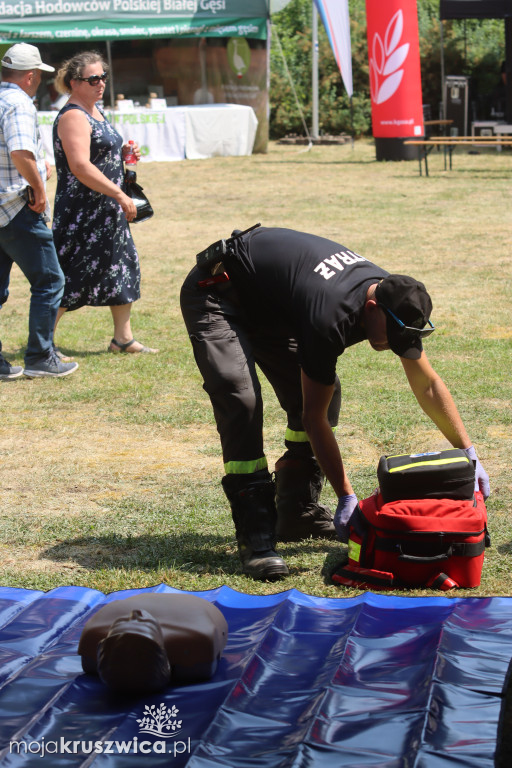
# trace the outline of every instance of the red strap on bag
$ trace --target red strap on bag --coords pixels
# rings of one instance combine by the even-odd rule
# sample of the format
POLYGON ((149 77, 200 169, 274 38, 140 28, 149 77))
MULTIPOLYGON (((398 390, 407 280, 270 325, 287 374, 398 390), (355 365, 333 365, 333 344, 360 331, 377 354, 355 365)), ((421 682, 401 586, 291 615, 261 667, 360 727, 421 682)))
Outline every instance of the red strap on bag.
POLYGON ((444 573, 440 573, 427 581, 426 586, 433 589, 437 589, 443 591, 447 591, 454 588, 458 588, 459 584, 444 573))
POLYGON ((396 588, 396 583, 393 574, 391 573, 368 568, 362 568, 355 566, 348 565, 338 567, 331 575, 332 581, 341 585, 359 588, 378 589, 383 590, 396 588))
MULTIPOLYGON (((355 567, 348 565, 344 567, 340 566, 331 576, 333 582, 344 586, 368 589, 391 590, 407 586, 397 579, 396 579, 392 573, 380 571, 373 569, 355 567)), ((428 580, 425 586, 431 589, 446 591, 459 587, 459 584, 444 573, 440 573, 428 580)))

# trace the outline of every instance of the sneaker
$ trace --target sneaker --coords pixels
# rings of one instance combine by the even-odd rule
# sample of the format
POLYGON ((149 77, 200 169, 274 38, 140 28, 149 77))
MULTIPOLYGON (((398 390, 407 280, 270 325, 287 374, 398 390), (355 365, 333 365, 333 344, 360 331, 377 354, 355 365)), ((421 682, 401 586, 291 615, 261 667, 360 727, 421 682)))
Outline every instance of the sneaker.
POLYGON ((66 363, 60 361, 52 347, 47 357, 29 365, 24 371, 24 375, 29 378, 42 377, 61 377, 66 376, 74 372, 78 367, 78 363, 74 362, 66 363))
POLYGON ((9 362, 5 359, 0 352, 0 380, 11 380, 20 377, 23 373, 23 366, 11 366, 9 362))

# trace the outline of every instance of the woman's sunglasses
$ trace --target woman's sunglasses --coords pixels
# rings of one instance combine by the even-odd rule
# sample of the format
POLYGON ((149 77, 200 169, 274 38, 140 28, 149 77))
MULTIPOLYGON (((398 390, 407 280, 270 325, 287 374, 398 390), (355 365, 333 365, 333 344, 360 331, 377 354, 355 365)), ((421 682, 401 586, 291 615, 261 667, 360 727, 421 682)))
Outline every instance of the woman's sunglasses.
POLYGON ((100 75, 93 75, 86 78, 80 77, 75 78, 76 80, 86 82, 91 86, 95 86, 99 84, 100 80, 104 82, 108 79, 108 73, 104 72, 100 75))

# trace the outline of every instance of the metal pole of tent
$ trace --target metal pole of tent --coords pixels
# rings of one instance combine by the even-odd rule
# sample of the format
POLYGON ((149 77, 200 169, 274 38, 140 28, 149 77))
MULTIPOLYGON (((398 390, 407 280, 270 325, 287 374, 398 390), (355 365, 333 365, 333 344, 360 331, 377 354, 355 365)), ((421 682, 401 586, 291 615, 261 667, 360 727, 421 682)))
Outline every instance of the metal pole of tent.
POLYGON ((319 99, 318 76, 318 12, 314 0, 312 2, 312 9, 313 13, 312 18, 312 135, 312 139, 319 139, 319 99))
POLYGON ((505 61, 506 83, 505 119, 508 124, 512 123, 512 17, 509 16, 505 18, 505 61))
POLYGON ((445 75, 444 48, 444 36, 443 21, 444 20, 440 19, 440 42, 441 50, 440 54, 441 72, 441 102, 443 113, 439 115, 440 119, 445 119, 444 91, 445 75))
POLYGON ((271 42, 272 28, 270 14, 267 20, 267 42, 266 55, 267 59, 266 68, 266 105, 267 131, 265 140, 264 151, 266 152, 267 150, 269 134, 270 114, 270 82, 271 60, 271 48, 272 40, 271 42))
POLYGON ((111 45, 110 40, 107 40, 106 43, 107 57, 107 61, 109 68, 109 87, 110 103, 110 107, 113 109, 115 106, 114 76, 112 64, 111 45))
POLYGON ((467 74, 468 70, 467 49, 467 20, 465 19, 463 20, 464 38, 464 56, 465 74, 467 74))

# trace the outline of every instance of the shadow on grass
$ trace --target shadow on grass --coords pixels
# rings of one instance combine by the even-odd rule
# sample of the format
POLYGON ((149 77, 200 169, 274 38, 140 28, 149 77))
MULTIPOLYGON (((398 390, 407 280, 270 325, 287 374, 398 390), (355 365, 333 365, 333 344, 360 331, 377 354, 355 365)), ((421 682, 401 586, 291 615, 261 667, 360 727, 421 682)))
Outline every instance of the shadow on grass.
MULTIPOLYGON (((308 160, 308 166, 316 165, 320 166, 324 165, 329 167, 347 165, 367 166, 376 163, 375 159, 368 160, 362 159, 354 159, 350 158, 332 161, 326 160, 321 160, 313 159, 311 162, 309 157, 308 160)), ((270 159, 266 160, 260 161, 260 165, 272 165, 276 166, 291 165, 305 166, 305 162, 298 159, 277 160, 270 159)))
MULTIPOLYGON (((106 346, 105 349, 89 351, 90 350, 76 350, 63 346, 58 346, 59 351, 63 354, 75 358, 87 358, 108 355, 115 357, 122 353, 111 353, 106 346)), ((9 353, 8 357, 23 357, 25 350, 25 345, 9 353)))
POLYGON ((222 536, 191 533, 169 534, 148 534, 133 536, 126 536, 112 533, 101 536, 86 536, 64 541, 42 552, 41 556, 58 562, 71 560, 90 570, 101 570, 107 568, 116 568, 144 570, 152 571, 156 568, 164 567, 196 573, 206 570, 222 570, 234 574, 237 570, 237 559, 233 558, 231 551, 236 552, 236 543, 222 536))
POLYGON ((321 569, 321 574, 324 584, 329 586, 333 586, 332 576, 339 568, 347 565, 348 561, 348 549, 339 544, 335 552, 328 553, 321 569))
MULTIPOLYGON (((63 541, 42 551, 40 557, 58 562, 74 562, 89 570, 99 570, 115 568, 152 571, 158 568, 170 568, 191 573, 220 572, 233 575, 241 573, 234 532, 232 538, 214 534, 180 533, 175 535, 163 534, 147 534, 133 537, 107 533, 103 536, 85 536, 63 541)), ((309 571, 311 567, 310 558, 329 551, 328 557, 340 557, 340 543, 321 539, 311 540, 285 545, 278 543, 275 549, 286 559, 304 557, 304 566, 294 565, 294 571, 309 571)))
POLYGON ((501 555, 512 555, 512 541, 507 541, 509 542, 504 542, 500 544, 496 547, 496 551, 501 555))

